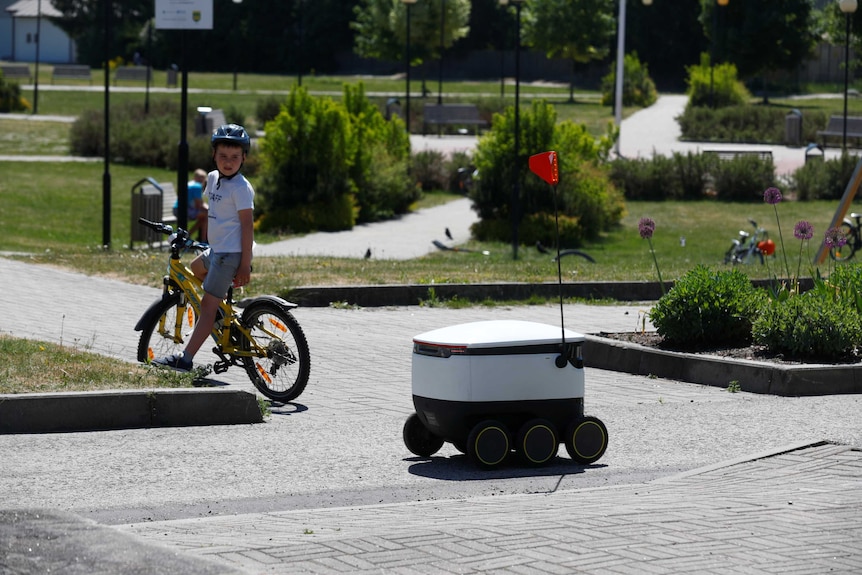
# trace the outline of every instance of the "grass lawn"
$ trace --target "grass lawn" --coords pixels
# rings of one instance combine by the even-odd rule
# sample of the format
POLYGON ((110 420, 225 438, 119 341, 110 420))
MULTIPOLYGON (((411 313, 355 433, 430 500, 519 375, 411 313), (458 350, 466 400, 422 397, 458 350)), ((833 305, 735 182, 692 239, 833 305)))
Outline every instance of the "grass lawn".
MULTIPOLYGON (((0 180, 0 194, 5 199, 0 221, 4 233, 0 239, 0 250, 26 253, 29 261, 60 265, 158 287, 163 272, 165 251, 128 250, 131 225, 131 185, 148 175, 162 181, 174 181, 173 172, 125 166, 111 166, 111 251, 101 250, 103 165, 99 163, 37 163, 23 162, 0 162, 0 171, 16 176, 0 180)), ((628 213, 618 228, 582 248, 596 259, 595 264, 573 257, 563 259, 563 271, 566 281, 656 280, 656 275, 648 244, 638 235, 637 224, 640 217, 649 217, 657 222, 653 243, 664 280, 676 279, 697 264, 723 267, 723 255, 740 229, 749 229, 748 217, 764 226, 779 246, 778 257, 767 266, 747 266, 743 269, 753 277, 769 277, 784 267, 774 207, 762 203, 742 204, 704 200, 695 202, 627 202, 628 213)), ((440 252, 406 262, 399 261, 306 257, 257 258, 254 284, 248 290, 253 293, 283 293, 291 287, 306 285, 493 282, 506 281, 556 281, 556 265, 532 246, 523 246, 514 262, 509 244, 471 242, 466 246, 491 251, 490 256, 460 252, 440 252)), ((822 237, 837 207, 835 202, 784 202, 777 205, 789 261, 798 262, 800 243, 791 236, 794 224, 803 218, 814 224, 816 241, 822 237)), ((810 262, 819 245, 803 246, 802 260, 810 262)), ((429 205, 442 200, 435 194, 427 195, 429 205)), ((277 238, 259 235, 257 240, 267 242, 277 238)), ((806 275, 810 270, 806 263, 801 271, 806 275)))

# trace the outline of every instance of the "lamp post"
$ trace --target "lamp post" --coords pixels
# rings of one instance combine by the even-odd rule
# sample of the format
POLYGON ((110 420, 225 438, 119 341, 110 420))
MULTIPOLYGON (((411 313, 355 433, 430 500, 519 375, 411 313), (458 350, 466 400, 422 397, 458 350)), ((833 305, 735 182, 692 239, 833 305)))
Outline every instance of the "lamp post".
MULTIPOLYGON (((618 157, 621 155, 620 148, 623 99, 622 97, 623 91, 624 62, 625 46, 626 0, 619 0, 618 26, 617 37, 617 50, 615 82, 615 123, 619 133, 615 145, 615 152, 618 157)), ((652 0, 642 0, 643 6, 651 6, 652 0)))
MULTIPOLYGON (((713 7, 712 26, 712 38, 710 44, 710 108, 714 108, 714 72, 715 52, 715 48, 717 33, 717 28, 718 10, 713 7)), ((729 0, 717 0, 717 5, 723 7, 729 5, 729 0)))
POLYGON ((37 5, 36 35, 35 68, 34 98, 33 113, 34 115, 38 114, 38 99, 39 77, 40 52, 41 38, 41 0, 38 0, 37 5))
MULTIPOLYGON (((237 84, 238 66, 239 54, 243 51, 238 49, 234 55, 233 72, 233 91, 237 91, 237 84)), ((232 0, 234 4, 238 5, 242 4, 243 0, 232 0)))
POLYGON ((442 106, 442 89, 443 67, 443 59, 445 47, 444 41, 446 8, 446 0, 441 0, 440 38, 440 52, 438 76, 438 93, 437 104, 442 106))
POLYGON ((516 6, 516 32, 515 55, 515 93, 514 116, 514 171, 515 177, 513 188, 511 204, 512 234, 513 259, 518 260, 518 244, 519 210, 521 169, 520 152, 520 116, 519 105, 520 62, 521 40, 521 10, 525 0, 508 0, 516 6))
POLYGON ((410 49, 411 45, 410 33, 411 13, 411 6, 417 2, 417 0, 401 0, 406 7, 406 46, 405 50, 406 54, 406 83, 405 106, 405 123, 408 137, 410 133, 410 83, 411 53, 410 49))
POLYGON ((848 99, 849 69, 850 65, 849 58, 850 28, 851 30, 851 15, 857 10, 857 0, 838 0, 839 8, 845 15, 846 26, 845 47, 845 64, 843 120, 843 128, 842 151, 846 150, 847 128, 847 117, 848 113, 847 109, 848 99))
MULTIPOLYGON (((505 85, 505 32, 503 38, 500 43, 500 99, 504 98, 505 92, 504 83, 505 85)), ((499 0, 499 5, 505 8, 508 4, 510 0, 499 0)))

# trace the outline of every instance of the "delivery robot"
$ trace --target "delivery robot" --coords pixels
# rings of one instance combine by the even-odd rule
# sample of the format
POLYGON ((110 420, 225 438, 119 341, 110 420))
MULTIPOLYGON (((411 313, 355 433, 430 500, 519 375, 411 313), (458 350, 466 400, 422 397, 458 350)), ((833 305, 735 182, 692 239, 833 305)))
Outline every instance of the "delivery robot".
MULTIPOLYGON (((412 369, 412 393, 415 412, 408 417, 403 428, 403 439, 409 451, 420 457, 430 457, 448 442, 481 468, 495 468, 513 454, 526 466, 544 465, 556 457, 561 442, 572 460, 587 466, 600 459, 608 445, 608 434, 605 425, 596 417, 584 415, 584 364, 581 351, 585 339, 582 334, 564 329, 562 279, 560 265, 559 231, 557 227, 557 264, 560 287, 561 324, 560 328, 540 323, 508 320, 475 322, 446 327, 417 335, 413 340, 412 369)), ((552 151, 530 156, 530 170, 553 186, 556 212, 556 186, 559 179, 557 153, 552 151)))

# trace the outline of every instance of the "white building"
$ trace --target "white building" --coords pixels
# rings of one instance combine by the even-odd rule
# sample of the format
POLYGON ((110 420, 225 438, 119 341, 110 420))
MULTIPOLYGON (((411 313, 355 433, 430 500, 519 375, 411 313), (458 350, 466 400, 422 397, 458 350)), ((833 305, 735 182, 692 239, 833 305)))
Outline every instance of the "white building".
POLYGON ((35 62, 37 49, 37 27, 41 36, 39 44, 39 61, 50 63, 73 63, 76 59, 76 47, 74 41, 49 19, 63 16, 48 0, 0 0, 0 60, 15 62, 35 62))

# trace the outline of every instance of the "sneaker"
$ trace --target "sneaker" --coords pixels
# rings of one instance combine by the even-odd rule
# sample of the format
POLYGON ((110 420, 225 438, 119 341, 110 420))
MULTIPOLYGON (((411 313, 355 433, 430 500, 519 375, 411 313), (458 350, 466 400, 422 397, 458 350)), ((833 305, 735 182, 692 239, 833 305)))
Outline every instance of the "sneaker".
POLYGON ((152 363, 161 367, 165 367, 184 372, 190 372, 193 368, 193 363, 183 359, 183 354, 175 354, 171 356, 153 359, 152 363))

